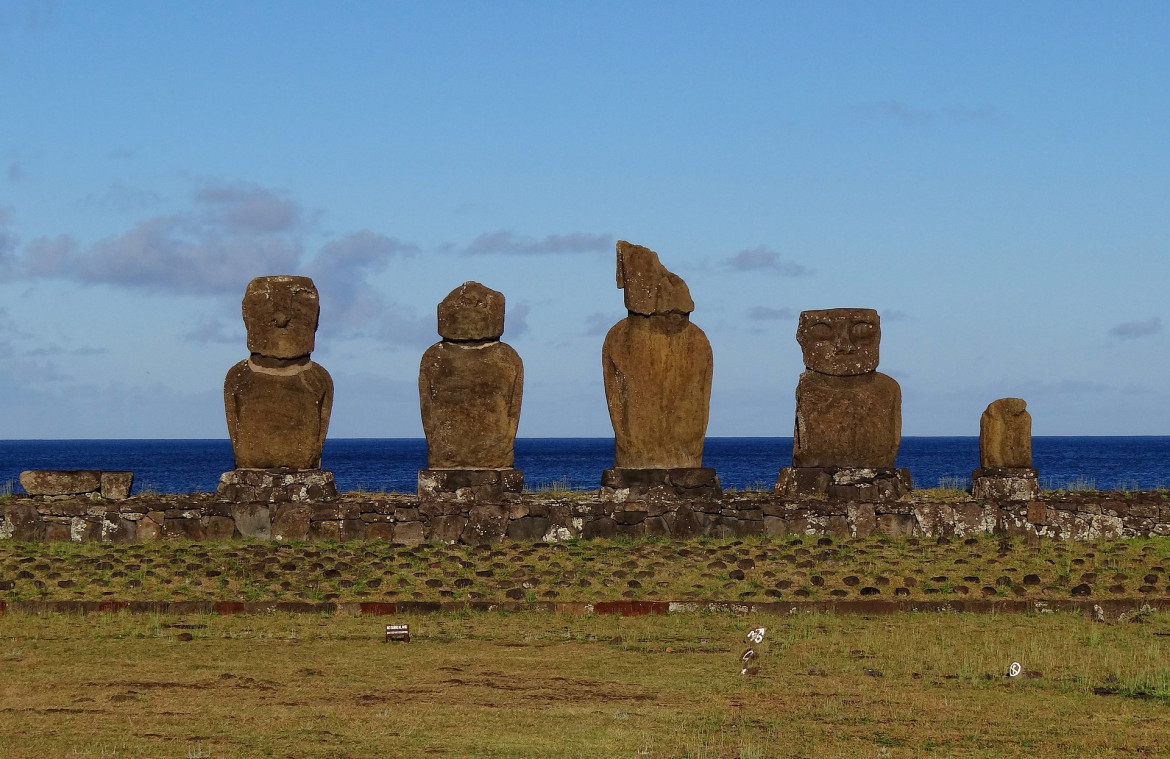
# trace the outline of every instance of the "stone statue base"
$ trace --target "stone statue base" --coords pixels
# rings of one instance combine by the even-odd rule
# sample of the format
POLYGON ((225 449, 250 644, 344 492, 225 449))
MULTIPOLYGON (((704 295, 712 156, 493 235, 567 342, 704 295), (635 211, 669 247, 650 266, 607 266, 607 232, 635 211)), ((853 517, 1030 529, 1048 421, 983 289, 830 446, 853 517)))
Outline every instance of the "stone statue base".
POLYGON ((496 502, 508 500, 509 495, 522 493, 523 487, 523 471, 513 468, 499 469, 423 469, 418 472, 418 498, 423 501, 496 502))
POLYGON ((780 470, 774 491, 782 498, 816 498, 837 501, 851 501, 884 502, 895 501, 912 491, 912 482, 909 470, 890 468, 785 467, 780 470))
POLYGON ((319 469, 235 469, 222 474, 219 482, 217 500, 238 503, 279 503, 288 502, 311 503, 336 500, 338 492, 332 472, 319 469))
POLYGON ((714 468, 697 468, 643 469, 615 468, 604 470, 601 479, 601 500, 612 502, 623 502, 655 497, 676 500, 716 500, 722 497, 721 483, 714 468))
POLYGON ((1025 501, 1039 499, 1041 491, 1038 481, 1037 469, 1029 468, 990 467, 973 470, 971 491, 974 498, 996 501, 1025 501))

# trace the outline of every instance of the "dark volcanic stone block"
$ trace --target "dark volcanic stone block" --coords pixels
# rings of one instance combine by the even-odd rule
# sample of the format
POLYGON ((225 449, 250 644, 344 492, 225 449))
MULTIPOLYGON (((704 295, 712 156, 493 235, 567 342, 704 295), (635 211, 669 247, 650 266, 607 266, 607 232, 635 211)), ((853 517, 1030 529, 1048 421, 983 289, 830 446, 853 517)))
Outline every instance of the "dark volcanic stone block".
POLYGON ((974 498, 995 501, 1031 501, 1039 498, 1041 493, 1036 470, 1031 468, 1008 467, 977 468, 972 474, 972 494, 974 498))
POLYGON ((123 500, 129 498, 133 481, 133 471, 102 471, 100 475, 100 490, 102 497, 108 500, 123 500))
POLYGON ((335 500, 338 494, 333 472, 317 469, 236 469, 223 473, 218 488, 218 500, 239 503, 281 503, 285 502, 316 503, 335 500))
POLYGON ((85 494, 98 492, 101 488, 101 472, 96 470, 29 470, 20 473, 20 484, 29 495, 44 495, 48 496, 85 494))
POLYGON ((907 469, 861 469, 806 467, 786 467, 781 469, 774 489, 781 498, 813 498, 844 502, 888 502, 897 500, 912 491, 912 479, 907 469))
POLYGON ((4 507, 4 515, 7 526, 6 531, 12 539, 20 541, 38 541, 43 539, 45 531, 45 524, 33 503, 18 502, 9 504, 4 507))
POLYGON ((523 471, 512 468, 499 469, 422 469, 418 475, 418 498, 424 502, 431 502, 452 500, 462 502, 499 502, 507 499, 508 494, 517 494, 523 491, 523 471))
POLYGON ((604 470, 601 479, 603 500, 611 501, 627 501, 651 498, 702 500, 717 500, 722 497, 721 483, 715 470, 711 468, 697 467, 693 468, 673 468, 641 469, 615 468, 604 470))

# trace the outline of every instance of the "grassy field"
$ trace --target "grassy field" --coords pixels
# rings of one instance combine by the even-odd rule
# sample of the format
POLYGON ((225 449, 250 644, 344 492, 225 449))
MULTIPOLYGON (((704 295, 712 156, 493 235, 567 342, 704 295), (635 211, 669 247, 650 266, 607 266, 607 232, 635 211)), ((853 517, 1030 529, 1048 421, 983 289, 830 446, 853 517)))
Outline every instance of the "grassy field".
POLYGON ((178 618, 141 615, 0 615, 0 757, 412 757, 645 757, 1164 756, 1170 754, 1170 616, 1154 614, 1111 626, 1064 614, 1008 615, 907 614, 876 618, 805 615, 779 618, 692 614, 637 618, 473 613, 405 618, 414 636, 412 643, 383 643, 383 619, 282 615, 178 618), (740 674, 745 631, 757 623, 769 627, 752 675, 740 674), (1012 660, 1024 665, 1019 678, 1004 676, 1012 660))
POLYGON ((491 547, 425 544, 404 546, 375 541, 304 543, 235 542, 221 543, 161 542, 125 544, 0 542, 0 600, 123 600, 364 601, 441 600, 590 601, 623 599, 765 601, 858 599, 954 600, 966 598, 1061 599, 1165 598, 1170 595, 1170 538, 1111 540, 1091 544, 1053 541, 1030 545, 1025 540, 986 536, 940 541, 911 538, 847 540, 810 536, 756 537, 740 539, 572 541, 566 544, 505 542, 491 547))

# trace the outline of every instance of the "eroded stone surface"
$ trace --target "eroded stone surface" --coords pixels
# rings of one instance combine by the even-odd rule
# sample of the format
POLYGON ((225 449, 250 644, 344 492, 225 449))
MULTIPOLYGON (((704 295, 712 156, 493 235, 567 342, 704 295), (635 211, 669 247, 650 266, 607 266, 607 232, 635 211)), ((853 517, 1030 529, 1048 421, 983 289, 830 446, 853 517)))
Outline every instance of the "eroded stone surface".
POLYGON ((418 497, 423 502, 441 501, 451 501, 469 503, 502 501, 523 491, 523 472, 513 468, 501 469, 427 469, 418 471, 418 497))
POLYGON ((337 499, 338 492, 332 472, 318 469, 295 470, 289 469, 235 469, 222 474, 218 488, 219 500, 237 503, 313 503, 337 499))
POLYGON ((505 299, 502 293, 491 289, 477 282, 470 281, 464 283, 447 295, 437 306, 438 331, 443 340, 460 341, 475 341, 498 340, 504 332, 505 318, 505 299))
POLYGON ((809 370, 801 374, 796 393, 796 419, 794 433, 793 465, 797 467, 893 468, 900 442, 901 424, 901 395, 898 383, 886 375, 876 372, 845 376, 828 375, 809 370))
POLYGON ((319 311, 318 295, 312 281, 306 277, 274 276, 256 278, 249 283, 243 302, 243 313, 251 356, 230 369, 225 380, 224 391, 226 417, 237 469, 263 469, 268 468, 313 469, 320 467, 321 451, 328 429, 333 397, 333 383, 327 371, 310 360, 319 311))
POLYGON ((319 315, 319 296, 313 281, 307 277, 284 275, 257 277, 249 282, 242 303, 242 315, 247 331, 247 342, 250 353, 280 359, 293 359, 309 355, 313 350, 319 315))
POLYGON ((133 471, 102 471, 100 478, 100 490, 102 497, 108 500, 124 500, 130 496, 133 480, 133 471))
POLYGON ((884 502, 895 501, 911 492, 912 480, 908 469, 881 468, 785 467, 780 470, 775 487, 776 492, 783 498, 827 498, 835 501, 852 502, 884 502))
POLYGON ((682 278, 666 269, 661 263, 656 253, 648 248, 623 241, 617 241, 617 288, 624 290, 625 307, 631 313, 645 316, 672 313, 691 313, 694 309, 694 304, 686 284, 682 278))
POLYGON ((798 325, 797 340, 801 347, 806 368, 818 373, 836 376, 851 376, 874 372, 879 364, 880 320, 876 310, 857 308, 838 308, 806 311, 801 313, 798 325))
POLYGON ((50 496, 94 493, 101 490, 102 472, 95 470, 28 470, 20 473, 20 484, 29 495, 41 495, 50 496))
POLYGON ((612 468, 603 471, 601 497, 604 501, 619 502, 649 498, 718 500, 722 495, 721 483, 715 470, 711 468, 641 469, 612 468))
POLYGON ((1032 468, 1031 431, 1031 417, 1026 408, 1026 401, 1018 398, 1003 398, 991 403, 983 413, 980 420, 980 467, 985 469, 996 468, 1032 468))
POLYGON ((614 325, 606 336, 602 351, 603 376, 609 413, 615 434, 615 469, 655 469, 700 468, 708 418, 713 360, 710 345, 704 332, 688 320, 694 305, 684 282, 662 266, 653 250, 618 242, 618 287, 624 288, 628 316, 614 325))
POLYGON ((439 330, 444 339, 426 350, 420 363, 419 384, 420 407, 428 448, 428 468, 433 469, 507 469, 513 466, 515 437, 520 415, 523 387, 523 362, 512 347, 498 340, 504 328, 504 296, 475 282, 469 282, 452 291, 439 306, 439 330))
POLYGON ((1040 497, 1041 489, 1038 480, 1038 474, 1035 469, 1024 467, 989 467, 975 470, 972 475, 972 494, 974 498, 995 501, 1030 501, 1040 497))

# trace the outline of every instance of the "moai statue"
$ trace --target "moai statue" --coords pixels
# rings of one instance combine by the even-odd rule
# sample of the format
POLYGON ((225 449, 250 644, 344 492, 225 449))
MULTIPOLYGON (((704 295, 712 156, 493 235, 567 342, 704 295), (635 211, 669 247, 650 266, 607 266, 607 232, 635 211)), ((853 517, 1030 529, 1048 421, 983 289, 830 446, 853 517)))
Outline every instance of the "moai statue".
POLYGON ((1032 466, 1031 435, 1031 417, 1026 408, 1026 401, 1018 398, 1004 398, 992 402, 983 413, 980 420, 980 468, 972 472, 972 492, 975 497, 993 500, 1031 500, 1039 497, 1040 489, 1036 470, 1032 466))
POLYGON ((319 295, 311 279, 298 276, 269 276, 253 279, 248 285, 241 305, 250 356, 230 369, 224 383, 225 411, 236 469, 223 475, 218 489, 222 499, 236 501, 324 501, 337 495, 332 473, 320 470, 321 455, 328 428, 333 398, 333 383, 327 371, 310 359, 319 317, 319 295))
POLYGON ((718 497, 722 491, 715 470, 702 467, 702 453, 708 420, 713 364, 711 347, 703 331, 689 320, 694 307, 686 282, 662 266, 655 251, 620 240, 617 244, 617 287, 623 290, 628 316, 614 325, 607 334, 602 349, 603 378, 609 412, 615 435, 615 466, 602 474, 603 496, 618 501, 641 497, 650 492, 669 497, 706 498, 718 497))
POLYGON ((796 338, 803 351, 805 367, 797 385, 793 456, 793 466, 782 469, 775 488, 785 496, 815 495, 845 500, 896 500, 911 488, 908 471, 893 469, 901 436, 901 395, 898 382, 876 370, 879 361, 880 321, 876 310, 842 308, 801 312, 796 338))
POLYGON ((523 363, 514 348, 499 340, 504 330, 505 300, 503 294, 475 282, 465 282, 442 300, 437 309, 439 334, 443 339, 426 350, 420 362, 419 387, 421 415, 428 448, 428 469, 419 472, 418 493, 423 498, 442 498, 443 494, 459 494, 460 500, 499 501, 508 493, 520 493, 523 483, 522 473, 514 468, 514 444, 520 415, 523 385, 523 363))

